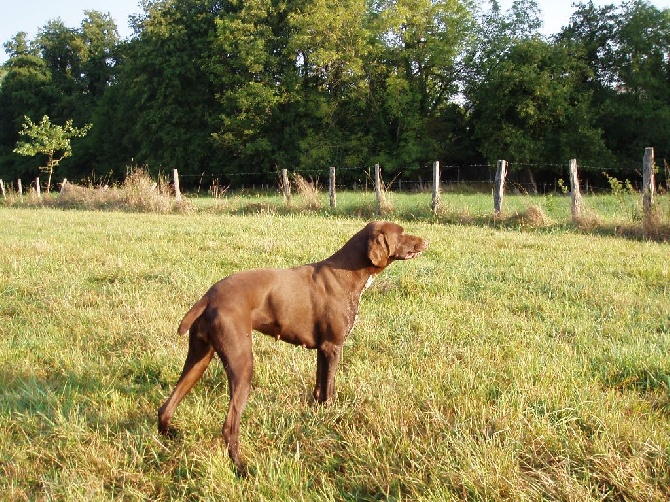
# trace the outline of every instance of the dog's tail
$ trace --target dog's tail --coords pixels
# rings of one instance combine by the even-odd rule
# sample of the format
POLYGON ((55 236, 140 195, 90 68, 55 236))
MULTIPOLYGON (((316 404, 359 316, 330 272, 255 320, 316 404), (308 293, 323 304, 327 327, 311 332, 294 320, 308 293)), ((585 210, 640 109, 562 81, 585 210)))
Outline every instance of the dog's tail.
POLYGON ((208 299, 206 295, 205 295, 186 313, 179 326, 178 330, 178 334, 181 335, 185 334, 190 328, 195 320, 203 313, 208 303, 208 299))

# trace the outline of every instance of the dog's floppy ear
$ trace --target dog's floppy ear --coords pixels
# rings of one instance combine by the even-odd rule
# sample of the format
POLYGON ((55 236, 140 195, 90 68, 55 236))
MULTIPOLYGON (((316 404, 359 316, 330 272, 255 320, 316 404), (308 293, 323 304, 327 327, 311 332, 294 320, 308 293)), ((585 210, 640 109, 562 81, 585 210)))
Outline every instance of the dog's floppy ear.
POLYGON ((368 256, 373 265, 380 267, 385 267, 387 264, 389 255, 388 244, 383 232, 375 232, 370 237, 368 241, 368 256))
POLYGON ((391 257, 395 251, 397 244, 397 239, 398 233, 395 228, 390 229, 382 226, 382 227, 375 230, 370 237, 368 243, 368 256, 373 265, 384 268, 389 265, 391 261, 391 257))

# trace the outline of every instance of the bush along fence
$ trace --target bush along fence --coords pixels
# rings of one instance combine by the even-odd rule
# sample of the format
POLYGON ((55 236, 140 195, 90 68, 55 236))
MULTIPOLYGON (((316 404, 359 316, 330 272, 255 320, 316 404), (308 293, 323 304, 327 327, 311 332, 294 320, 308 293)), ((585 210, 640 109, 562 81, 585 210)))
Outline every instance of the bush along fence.
MULTIPOLYGON (((654 149, 649 147, 645 149, 643 160, 642 202, 645 219, 651 217, 655 190, 654 169, 654 149)), ((496 217, 502 215, 506 183, 508 172, 508 162, 500 159, 497 163, 493 187, 493 213, 496 217)), ((569 172, 572 218, 577 220, 583 216, 584 208, 581 195, 578 168, 576 158, 569 161, 569 172)), ((380 164, 375 164, 373 179, 377 213, 382 214, 387 206, 385 193, 390 185, 385 185, 382 179, 380 164)), ((437 160, 433 164, 431 210, 436 214, 439 209, 442 184, 440 170, 440 164, 437 160)), ((291 183, 288 170, 283 168, 280 174, 279 189, 288 204, 291 200, 291 183)), ((329 167, 329 202, 332 209, 337 208, 336 177, 336 167, 329 167)), ((177 169, 173 169, 172 175, 174 196, 177 202, 182 201, 182 194, 180 188, 180 177, 177 169)), ((40 181, 38 176, 35 180, 34 188, 30 187, 30 193, 41 200, 40 181)), ((14 187, 6 187, 4 181, 0 178, 0 192, 3 200, 7 199, 8 193, 14 187)), ((16 182, 16 193, 22 200, 24 191, 21 179, 16 182)), ((211 192, 215 197, 227 191, 213 184, 211 192)), ((297 173, 293 173, 294 181, 302 180, 305 184, 309 184, 297 173)), ((64 179, 61 185, 61 191, 66 185, 68 180, 64 179)))

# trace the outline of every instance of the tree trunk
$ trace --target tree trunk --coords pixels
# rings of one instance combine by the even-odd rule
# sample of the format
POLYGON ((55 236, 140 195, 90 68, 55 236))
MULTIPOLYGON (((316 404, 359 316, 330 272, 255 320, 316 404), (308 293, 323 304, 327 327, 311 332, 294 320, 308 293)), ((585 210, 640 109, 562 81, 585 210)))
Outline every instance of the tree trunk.
POLYGON ((48 178, 47 180, 46 191, 48 195, 50 192, 51 181, 54 168, 53 154, 49 154, 49 159, 47 165, 48 178))
POLYGON ((537 195, 538 193, 537 185, 532 171, 529 167, 527 170, 529 181, 530 187, 530 191, 532 195, 537 195))

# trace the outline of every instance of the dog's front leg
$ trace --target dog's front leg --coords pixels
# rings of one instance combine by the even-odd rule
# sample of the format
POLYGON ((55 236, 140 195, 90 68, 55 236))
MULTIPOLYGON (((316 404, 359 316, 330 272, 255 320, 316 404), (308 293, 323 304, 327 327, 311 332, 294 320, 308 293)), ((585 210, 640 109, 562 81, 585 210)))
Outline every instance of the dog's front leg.
POLYGON ((326 378, 324 373, 327 366, 327 364, 324 352, 320 349, 317 349, 317 357, 316 380, 314 391, 314 397, 315 401, 319 403, 323 403, 326 399, 326 391, 324 385, 326 378))
POLYGON ((316 383, 314 391, 314 397, 317 402, 322 403, 330 400, 334 397, 335 387, 335 376, 342 351, 342 346, 334 344, 330 342, 324 342, 317 350, 317 364, 316 383))

